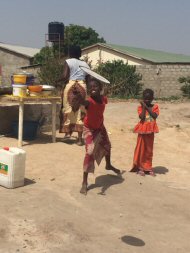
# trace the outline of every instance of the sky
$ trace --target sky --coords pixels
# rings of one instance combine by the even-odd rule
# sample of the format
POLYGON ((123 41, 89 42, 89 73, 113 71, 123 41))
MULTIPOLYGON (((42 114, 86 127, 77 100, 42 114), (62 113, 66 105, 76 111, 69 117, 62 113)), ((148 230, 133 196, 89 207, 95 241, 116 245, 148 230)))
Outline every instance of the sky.
POLYGON ((90 27, 96 31, 99 35, 105 39, 107 43, 142 48, 158 50, 175 53, 190 55, 190 0, 66 0, 0 0, 0 42, 22 46, 26 46, 36 48, 43 48, 46 44, 45 36, 48 32, 48 24, 51 22, 62 22, 66 27, 70 24, 85 26, 86 28, 90 27))

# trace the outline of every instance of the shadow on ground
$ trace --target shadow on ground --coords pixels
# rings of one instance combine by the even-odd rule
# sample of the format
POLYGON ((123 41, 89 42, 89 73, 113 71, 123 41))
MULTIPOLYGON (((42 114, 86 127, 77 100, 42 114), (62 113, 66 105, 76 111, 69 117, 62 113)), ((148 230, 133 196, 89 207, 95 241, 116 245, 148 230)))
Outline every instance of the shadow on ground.
MULTIPOLYGON (((51 134, 48 134, 42 133, 34 140, 24 140, 24 142, 23 146, 25 146, 37 144, 47 144, 52 143, 52 138, 51 134)), ((60 137, 56 137, 56 142, 60 142, 70 145, 77 144, 77 137, 76 139, 73 135, 71 138, 66 138, 65 140, 63 136, 62 138, 60 137)))
POLYGON ((126 236, 122 236, 121 239, 123 242, 129 245, 134 246, 141 247, 145 245, 145 242, 142 240, 136 237, 130 236, 124 235, 126 236))
POLYGON ((154 170, 155 174, 164 174, 168 173, 169 170, 165 167, 161 166, 156 166, 155 168, 154 166, 154 170))
MULTIPOLYGON (((23 146, 26 146, 36 144, 47 144, 52 143, 52 136, 48 134, 41 133, 41 134, 34 139, 30 140, 23 139, 23 146)), ((13 139, 14 139, 18 140, 19 139, 11 135, 9 137, 13 139)), ((57 141, 57 138, 56 139, 57 141)))
POLYGON ((24 186, 31 185, 31 184, 35 184, 36 182, 33 180, 26 178, 24 180, 24 186))
POLYGON ((97 194, 105 195, 105 192, 113 185, 120 184, 125 180, 121 177, 123 176, 112 175, 108 174, 107 175, 103 175, 96 177, 95 182, 95 184, 91 184, 88 188, 88 190, 93 190, 91 189, 100 188, 101 186, 101 191, 97 194))

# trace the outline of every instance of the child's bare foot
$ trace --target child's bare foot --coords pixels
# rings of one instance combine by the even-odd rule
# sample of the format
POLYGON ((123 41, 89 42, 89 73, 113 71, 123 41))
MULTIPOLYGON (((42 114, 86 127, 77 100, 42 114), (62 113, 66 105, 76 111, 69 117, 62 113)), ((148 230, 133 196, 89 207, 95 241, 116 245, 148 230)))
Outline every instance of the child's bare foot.
POLYGON ((83 139, 82 138, 78 138, 77 140, 77 144, 78 146, 82 146, 83 144, 83 139))
POLYGON ((145 172, 142 170, 140 170, 136 173, 139 174, 141 176, 145 176, 145 172))
POLYGON ((111 165, 108 166, 107 165, 105 169, 107 170, 111 170, 117 174, 117 175, 121 175, 121 171, 118 169, 117 169, 111 165))
POLYGON ((68 133, 67 132, 63 138, 63 140, 66 140, 71 138, 71 135, 68 133))
POLYGON ((82 194, 87 195, 87 184, 82 184, 82 186, 80 192, 82 194))
POLYGON ((156 175, 153 171, 149 171, 149 175, 153 176, 154 178, 156 175))
POLYGON ((77 145, 79 146, 83 146, 83 142, 81 141, 77 141, 77 145))

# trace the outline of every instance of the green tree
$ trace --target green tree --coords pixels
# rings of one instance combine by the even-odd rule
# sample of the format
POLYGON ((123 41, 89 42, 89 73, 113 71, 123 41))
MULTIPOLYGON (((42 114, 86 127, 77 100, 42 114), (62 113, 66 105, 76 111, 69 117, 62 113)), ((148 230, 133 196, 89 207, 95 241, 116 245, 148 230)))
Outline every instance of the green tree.
POLYGON ((185 84, 181 86, 181 91, 182 91, 184 96, 190 98, 190 76, 186 76, 188 77, 180 77, 178 80, 180 83, 185 84))
POLYGON ((98 43, 106 43, 106 42, 103 37, 99 37, 99 34, 94 30, 90 27, 86 28, 87 27, 71 24, 70 25, 65 27, 65 31, 64 38, 65 36, 64 43, 64 47, 68 48, 70 44, 71 45, 77 45, 81 47, 82 48, 98 43))
POLYGON ((50 59, 54 57, 54 49, 51 47, 43 47, 40 51, 40 52, 35 55, 34 58, 33 63, 36 64, 43 64, 49 60, 50 59))
POLYGON ((59 78, 63 72, 63 64, 65 57, 66 59, 68 49, 70 45, 78 45, 82 48, 89 46, 96 43, 100 42, 104 43, 106 41, 102 38, 100 38, 98 33, 90 27, 88 28, 81 26, 70 24, 71 25, 65 27, 64 41, 64 45, 58 45, 58 43, 53 43, 52 47, 43 47, 34 57, 33 63, 36 64, 42 64, 42 66, 39 70, 38 75, 40 82, 48 84, 53 85, 55 84, 55 80, 59 79, 59 78))
MULTIPOLYGON (((60 78, 63 73, 64 63, 63 65, 63 60, 60 60, 59 57, 51 57, 53 58, 49 58, 49 60, 44 64, 43 64, 38 72, 38 76, 40 83, 48 84, 49 85, 53 85, 53 87, 56 83, 56 80, 60 78)), ((62 85, 64 84, 63 82, 62 85)), ((61 86, 61 83, 60 84, 61 86)))
POLYGON ((107 87, 111 96, 124 97, 134 97, 138 96, 142 89, 142 85, 144 85, 140 82, 142 79, 142 75, 136 72, 136 67, 131 65, 126 64, 121 60, 115 60, 111 62, 109 61, 105 63, 100 63, 98 67, 94 70, 98 73, 106 78, 110 81, 110 83, 107 87))
POLYGON ((81 47, 82 48, 92 45, 99 42, 101 43, 105 43, 106 41, 101 37, 99 37, 99 35, 96 31, 91 28, 87 28, 83 26, 73 25, 75 24, 69 24, 71 25, 65 27, 64 38, 64 43, 60 45, 57 44, 59 43, 53 43, 52 47, 43 47, 34 57, 33 63, 36 64, 45 64, 50 59, 54 57, 65 56, 67 56, 68 52, 68 49, 70 45, 77 45, 81 47))

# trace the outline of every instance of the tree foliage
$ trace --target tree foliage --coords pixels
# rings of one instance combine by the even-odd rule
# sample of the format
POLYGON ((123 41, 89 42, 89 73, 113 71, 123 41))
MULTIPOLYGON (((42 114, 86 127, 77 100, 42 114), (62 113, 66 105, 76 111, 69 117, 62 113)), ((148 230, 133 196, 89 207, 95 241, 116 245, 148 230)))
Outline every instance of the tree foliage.
POLYGON ((33 63, 36 64, 43 64, 49 60, 50 59, 55 57, 54 49, 51 47, 43 47, 40 51, 40 52, 35 55, 34 58, 33 63))
POLYGON ((186 76, 188 77, 180 77, 178 80, 180 83, 185 84, 181 86, 181 90, 183 93, 183 95, 189 98, 190 98, 190 76, 186 76))
POLYGON ((99 35, 96 31, 89 27, 89 28, 82 26, 71 24, 70 25, 65 27, 64 36, 64 44, 59 45, 58 43, 54 43, 53 42, 52 47, 43 47, 34 57, 33 63, 36 64, 43 64, 51 58, 54 57, 61 55, 67 56, 69 46, 73 45, 77 45, 81 47, 82 48, 92 45, 99 42, 101 43, 105 43, 106 41, 101 37, 99 37, 99 35))
POLYGON ((69 24, 71 25, 65 27, 65 32, 64 37, 65 35, 64 43, 66 48, 68 48, 70 44, 71 45, 77 45, 81 47, 82 48, 98 43, 106 43, 106 42, 103 37, 99 37, 99 34, 94 30, 91 27, 87 28, 86 27, 72 24, 69 24))
MULTIPOLYGON (((72 24, 65 27, 64 44, 59 48, 57 44, 54 43, 52 47, 45 47, 41 49, 40 53, 36 54, 34 58, 34 63, 41 63, 42 65, 41 69, 38 74, 41 82, 52 85, 55 83, 55 80, 59 79, 63 72, 63 60, 61 61, 59 57, 61 55, 65 57, 67 56, 67 52, 70 45, 77 45, 83 48, 92 45, 96 43, 104 43, 106 42, 96 31, 89 27, 89 28, 72 24)), ((125 64, 120 60, 116 61, 98 64, 100 65, 94 70, 100 74, 107 78, 111 83, 109 87, 110 95, 114 96, 127 97, 132 97, 137 96, 140 92, 142 88, 142 84, 140 81, 142 80, 142 76, 136 72, 136 67, 131 65, 125 64)))
POLYGON ((99 35, 96 31, 91 28, 87 28, 83 26, 81 26, 70 24, 71 25, 65 27, 64 42, 64 44, 59 46, 57 43, 53 43, 51 47, 43 47, 34 57, 33 63, 36 64, 42 64, 42 66, 39 71, 38 74, 40 82, 48 84, 53 85, 55 84, 55 80, 59 79, 63 72, 63 64, 65 57, 66 59, 68 49, 70 45, 77 45, 83 48, 94 44, 100 42, 104 43, 105 41, 103 38, 99 37, 99 35))
POLYGON ((142 89, 142 85, 144 85, 140 82, 142 79, 142 75, 136 72, 136 67, 131 65, 126 64, 121 60, 116 60, 111 62, 109 61, 105 63, 100 63, 98 67, 94 70, 98 73, 106 78, 110 81, 110 84, 108 85, 108 89, 111 96, 128 97, 133 97, 138 96, 140 92, 142 89))
POLYGON ((64 64, 63 66, 63 61, 56 57, 57 58, 53 57, 55 58, 49 58, 49 60, 44 64, 43 64, 38 73, 38 77, 41 84, 42 83, 49 85, 55 85, 57 79, 58 79, 62 76, 63 72, 64 64))

